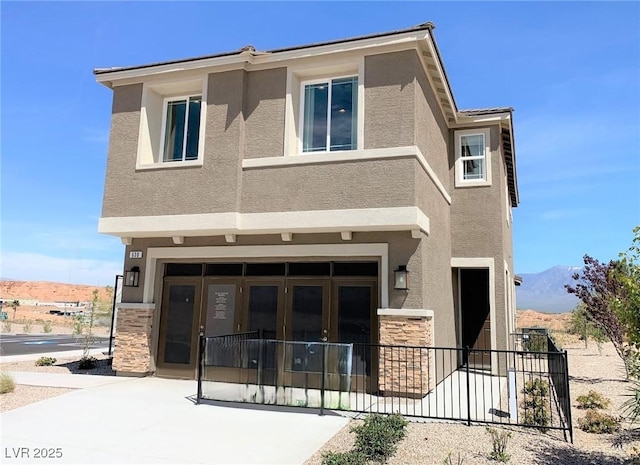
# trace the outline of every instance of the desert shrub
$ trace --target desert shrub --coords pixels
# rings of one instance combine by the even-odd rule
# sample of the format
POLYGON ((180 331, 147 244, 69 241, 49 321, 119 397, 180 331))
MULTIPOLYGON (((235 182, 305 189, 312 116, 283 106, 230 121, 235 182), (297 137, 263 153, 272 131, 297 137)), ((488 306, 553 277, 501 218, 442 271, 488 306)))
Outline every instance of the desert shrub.
POLYGON ((610 400, 602 395, 596 391, 590 390, 587 395, 582 395, 577 397, 576 400, 578 404, 577 407, 580 409, 604 409, 610 404, 610 400))
POLYGON ((489 457, 493 460, 507 463, 510 459, 510 455, 506 452, 508 441, 511 436, 511 433, 506 431, 500 431, 494 428, 487 427, 486 429, 487 433, 491 436, 492 444, 492 451, 489 457))
POLYGON ((640 416, 640 381, 634 379, 632 387, 628 388, 629 393, 624 396, 630 397, 622 405, 622 412, 624 416, 632 422, 635 422, 640 416))
POLYGON ((347 452, 325 452, 322 457, 322 465, 367 465, 369 462, 366 456, 360 452, 352 450, 347 452))
POLYGON ((23 332, 28 333, 30 333, 32 328, 32 322, 29 320, 28 320, 24 323, 23 328, 23 332))
POLYGON ((78 336, 78 337, 82 336, 82 335, 84 331, 84 319, 82 315, 77 315, 73 317, 72 329, 73 327, 72 334, 74 336, 78 336))
POLYGON ((551 417, 550 417, 548 396, 549 392, 549 383, 537 377, 536 379, 526 382, 523 389, 524 399, 522 403, 523 413, 522 417, 524 424, 538 427, 543 432, 547 432, 551 417))
POLYGON ((56 363, 57 359, 56 358, 43 356, 36 360, 35 365, 38 366, 50 366, 56 363))
POLYGON ((83 356, 79 361, 79 369, 92 369, 96 367, 98 362, 96 358, 92 356, 83 356))
POLYGON ((2 332, 4 332, 8 333, 12 331, 12 324, 10 321, 6 320, 2 322, 2 332))
POLYGON ((523 350, 529 352, 548 352, 548 338, 546 334, 545 334, 531 332, 524 335, 523 340, 523 350))
POLYGON ((578 420, 579 427, 585 432, 597 434, 609 434, 618 431, 620 424, 620 419, 605 413, 602 413, 596 410, 588 410, 585 417, 578 420))
POLYGON ((13 392, 15 389, 15 382, 10 374, 2 372, 0 374, 0 394, 3 394, 13 392))
POLYGON ((45 321, 43 325, 43 332, 47 333, 51 333, 53 329, 50 321, 45 321))
POLYGON ((355 450, 363 454, 367 459, 385 464, 389 458, 394 455, 397 449, 397 443, 406 436, 406 427, 408 423, 400 414, 395 414, 386 416, 378 414, 371 414, 365 419, 364 423, 351 429, 356 435, 355 450))
POLYGON ((449 452, 447 456, 443 461, 443 465, 463 465, 464 463, 464 459, 458 451, 457 456, 455 463, 452 457, 452 452, 449 452))

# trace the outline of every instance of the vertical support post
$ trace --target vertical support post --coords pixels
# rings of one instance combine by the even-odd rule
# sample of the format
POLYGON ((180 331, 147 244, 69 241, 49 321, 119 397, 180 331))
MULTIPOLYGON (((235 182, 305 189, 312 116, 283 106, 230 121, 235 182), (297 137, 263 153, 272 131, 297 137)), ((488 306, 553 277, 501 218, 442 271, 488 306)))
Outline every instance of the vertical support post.
POLYGON ((324 417, 324 412, 325 386, 327 370, 327 357, 328 343, 323 343, 322 360, 322 366, 321 391, 321 396, 320 415, 324 417))
POLYGON ((199 333, 199 345, 198 343, 199 351, 198 357, 197 380, 197 397, 196 404, 200 404, 200 401, 202 397, 202 381, 204 360, 205 346, 205 341, 204 334, 201 330, 199 333))
POLYGON ((470 351, 468 346, 465 346, 464 350, 465 352, 465 357, 467 362, 466 365, 466 377, 467 399, 467 426, 471 426, 471 414, 470 395, 471 397, 470 388, 470 374, 469 370, 470 360, 470 351))
POLYGON ((114 288, 114 292, 112 306, 112 313, 109 343, 108 356, 112 359, 112 349, 114 326, 116 310, 116 301, 117 297, 118 285, 119 278, 124 277, 121 275, 116 275, 115 279, 114 288))
POLYGON ((563 350, 562 352, 564 376, 566 393, 566 397, 563 403, 566 407, 565 415, 569 430, 570 440, 573 445, 573 436, 572 415, 571 411, 570 388, 568 370, 568 360, 567 351, 563 350))

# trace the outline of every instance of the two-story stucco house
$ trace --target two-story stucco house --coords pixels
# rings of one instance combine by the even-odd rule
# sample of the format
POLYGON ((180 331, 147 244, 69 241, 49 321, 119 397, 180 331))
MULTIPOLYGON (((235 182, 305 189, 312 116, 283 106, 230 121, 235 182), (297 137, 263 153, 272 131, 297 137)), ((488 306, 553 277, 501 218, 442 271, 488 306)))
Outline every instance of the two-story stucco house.
POLYGON ((221 335, 260 329, 280 340, 330 341, 449 347, 508 348, 515 317, 511 211, 518 203, 512 108, 458 110, 433 34, 434 25, 428 23, 405 30, 268 51, 248 46, 233 52, 145 65, 94 70, 98 82, 113 90, 112 118, 100 232, 120 237, 125 246, 125 285, 118 311, 114 368, 120 374, 151 374, 194 378, 199 334, 221 335))

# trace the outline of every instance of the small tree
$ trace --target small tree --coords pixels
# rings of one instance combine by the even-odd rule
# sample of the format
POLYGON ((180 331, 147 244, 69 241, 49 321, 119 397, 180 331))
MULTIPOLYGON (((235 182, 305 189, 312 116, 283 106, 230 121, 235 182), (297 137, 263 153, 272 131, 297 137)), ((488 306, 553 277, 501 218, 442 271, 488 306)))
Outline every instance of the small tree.
MULTIPOLYGON (((584 260, 585 265, 581 274, 576 272, 572 277, 576 282, 575 287, 564 285, 568 293, 574 294, 582 301, 587 318, 603 331, 613 344, 618 355, 625 361, 624 344, 624 329, 612 306, 612 302, 621 296, 623 292, 620 284, 615 275, 616 264, 613 260, 607 264, 603 263, 592 257, 585 255, 584 260)), ((625 368, 628 374, 628 367, 625 362, 625 368)))
POLYGON ((16 314, 17 308, 21 305, 19 300, 16 299, 11 302, 11 306, 13 309, 13 318, 11 319, 15 320, 16 318, 16 314))
POLYGON ((79 320, 81 341, 82 341, 83 352, 80 361, 80 368, 93 368, 96 364, 95 358, 89 355, 91 347, 95 339, 93 335, 94 316, 98 301, 98 290, 94 288, 92 300, 89 310, 88 319, 83 316, 81 320, 79 320))

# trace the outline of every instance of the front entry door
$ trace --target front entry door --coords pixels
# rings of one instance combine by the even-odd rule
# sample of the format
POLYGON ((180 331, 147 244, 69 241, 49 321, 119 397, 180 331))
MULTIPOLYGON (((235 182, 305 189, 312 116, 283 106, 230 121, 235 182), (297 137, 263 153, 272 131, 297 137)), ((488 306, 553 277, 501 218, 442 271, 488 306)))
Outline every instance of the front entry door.
MULTIPOLYGON (((472 349, 468 361, 470 366, 479 369, 491 369, 491 332, 489 286, 489 269, 460 269, 460 297, 462 320, 462 346, 472 349)), ((464 359, 463 363, 468 362, 464 359)))
POLYGON ((329 297, 329 280, 311 279, 290 279, 286 282, 287 292, 285 319, 285 340, 299 342, 288 346, 284 360, 284 380, 287 385, 300 387, 319 388, 321 384, 323 362, 322 345, 306 344, 301 342, 314 343, 328 341, 330 332, 329 297))
POLYGON ((200 310, 201 278, 165 278, 159 334, 159 347, 157 365, 157 374, 161 376, 183 378, 193 378, 197 362, 199 318, 200 310))

